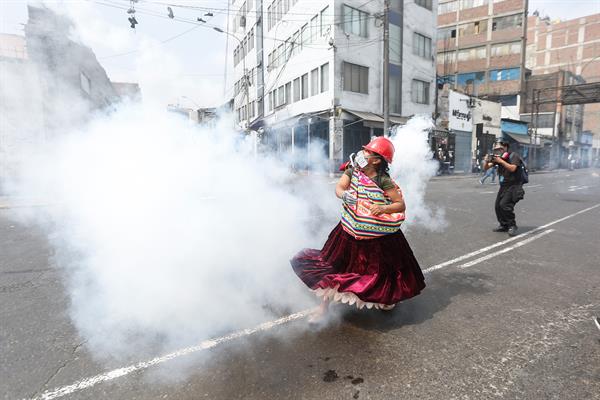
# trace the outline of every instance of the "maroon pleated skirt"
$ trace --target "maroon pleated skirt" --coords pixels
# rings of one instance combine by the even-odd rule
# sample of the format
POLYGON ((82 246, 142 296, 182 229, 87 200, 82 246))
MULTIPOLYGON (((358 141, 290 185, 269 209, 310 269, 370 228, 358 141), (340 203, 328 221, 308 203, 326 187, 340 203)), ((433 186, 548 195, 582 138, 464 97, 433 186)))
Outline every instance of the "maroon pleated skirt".
POLYGON ((425 286, 424 277, 417 261, 405 237, 401 231, 374 239, 358 240, 348 234, 339 223, 330 234, 322 250, 310 249, 301 250, 290 262, 295 272, 302 281, 319 296, 333 301, 354 304, 358 307, 389 309, 399 302, 417 295, 425 286))

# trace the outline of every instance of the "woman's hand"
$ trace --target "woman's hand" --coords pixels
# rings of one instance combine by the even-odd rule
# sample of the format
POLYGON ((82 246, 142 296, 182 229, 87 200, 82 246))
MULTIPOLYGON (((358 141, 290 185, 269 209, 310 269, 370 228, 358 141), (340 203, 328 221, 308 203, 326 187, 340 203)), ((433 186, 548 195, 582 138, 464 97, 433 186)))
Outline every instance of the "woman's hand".
POLYGON ((370 207, 370 209, 371 213, 375 216, 378 216, 387 212, 385 206, 374 204, 373 203, 370 207))

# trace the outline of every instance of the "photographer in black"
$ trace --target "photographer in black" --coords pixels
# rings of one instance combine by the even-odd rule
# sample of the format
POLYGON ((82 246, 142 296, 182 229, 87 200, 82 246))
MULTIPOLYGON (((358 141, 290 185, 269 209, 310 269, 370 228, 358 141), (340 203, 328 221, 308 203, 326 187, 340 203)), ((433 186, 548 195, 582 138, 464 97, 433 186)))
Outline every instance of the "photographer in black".
POLYGON ((523 182, 520 167, 523 168, 523 162, 519 154, 514 152, 509 152, 509 143, 500 141, 494 148, 494 153, 491 159, 484 166, 485 171, 498 165, 498 174, 500 181, 500 186, 495 203, 495 210, 499 225, 494 231, 497 232, 507 232, 511 236, 517 235, 518 230, 515 219, 514 207, 517 202, 524 198, 523 182))

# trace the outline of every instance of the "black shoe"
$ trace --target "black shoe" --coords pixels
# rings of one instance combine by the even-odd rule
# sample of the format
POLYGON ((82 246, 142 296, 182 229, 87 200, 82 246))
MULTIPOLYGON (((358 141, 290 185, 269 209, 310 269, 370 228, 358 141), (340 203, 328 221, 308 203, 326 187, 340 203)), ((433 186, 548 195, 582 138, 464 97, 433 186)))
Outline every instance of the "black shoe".
POLYGON ((494 231, 492 232, 507 232, 509 228, 505 226, 501 225, 500 225, 492 230, 494 231))
POLYGON ((516 226, 510 226, 512 227, 508 228, 508 235, 512 237, 517 235, 518 233, 518 227, 516 226))

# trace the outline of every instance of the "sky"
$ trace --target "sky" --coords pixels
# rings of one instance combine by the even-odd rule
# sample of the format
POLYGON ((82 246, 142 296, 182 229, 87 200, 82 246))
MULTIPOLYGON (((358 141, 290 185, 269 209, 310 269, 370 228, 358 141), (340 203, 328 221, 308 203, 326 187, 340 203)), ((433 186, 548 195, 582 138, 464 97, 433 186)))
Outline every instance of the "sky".
MULTIPOLYGON (((156 96, 166 103, 192 107, 216 106, 232 95, 234 82, 231 75, 225 77, 225 48, 227 35, 214 31, 211 26, 218 26, 226 29, 226 17, 227 0, 141 0, 136 4, 138 25, 135 31, 129 28, 126 10, 129 6, 129 0, 47 0, 50 6, 75 18, 83 42, 91 47, 113 81, 137 82, 141 84, 144 97, 156 96), (179 4, 185 7, 173 7, 175 19, 167 18, 166 2, 179 4), (183 21, 196 21, 197 17, 205 18, 210 26, 197 26, 183 21), (204 15, 209 8, 215 14, 210 19, 204 15)), ((542 16, 548 15, 552 18, 570 19, 600 12, 600 0, 529 0, 530 14, 537 9, 542 16)), ((0 33, 23 33, 23 24, 27 21, 26 0, 0 0, 0 33)), ((232 54, 232 42, 230 38, 228 54, 232 54)))

